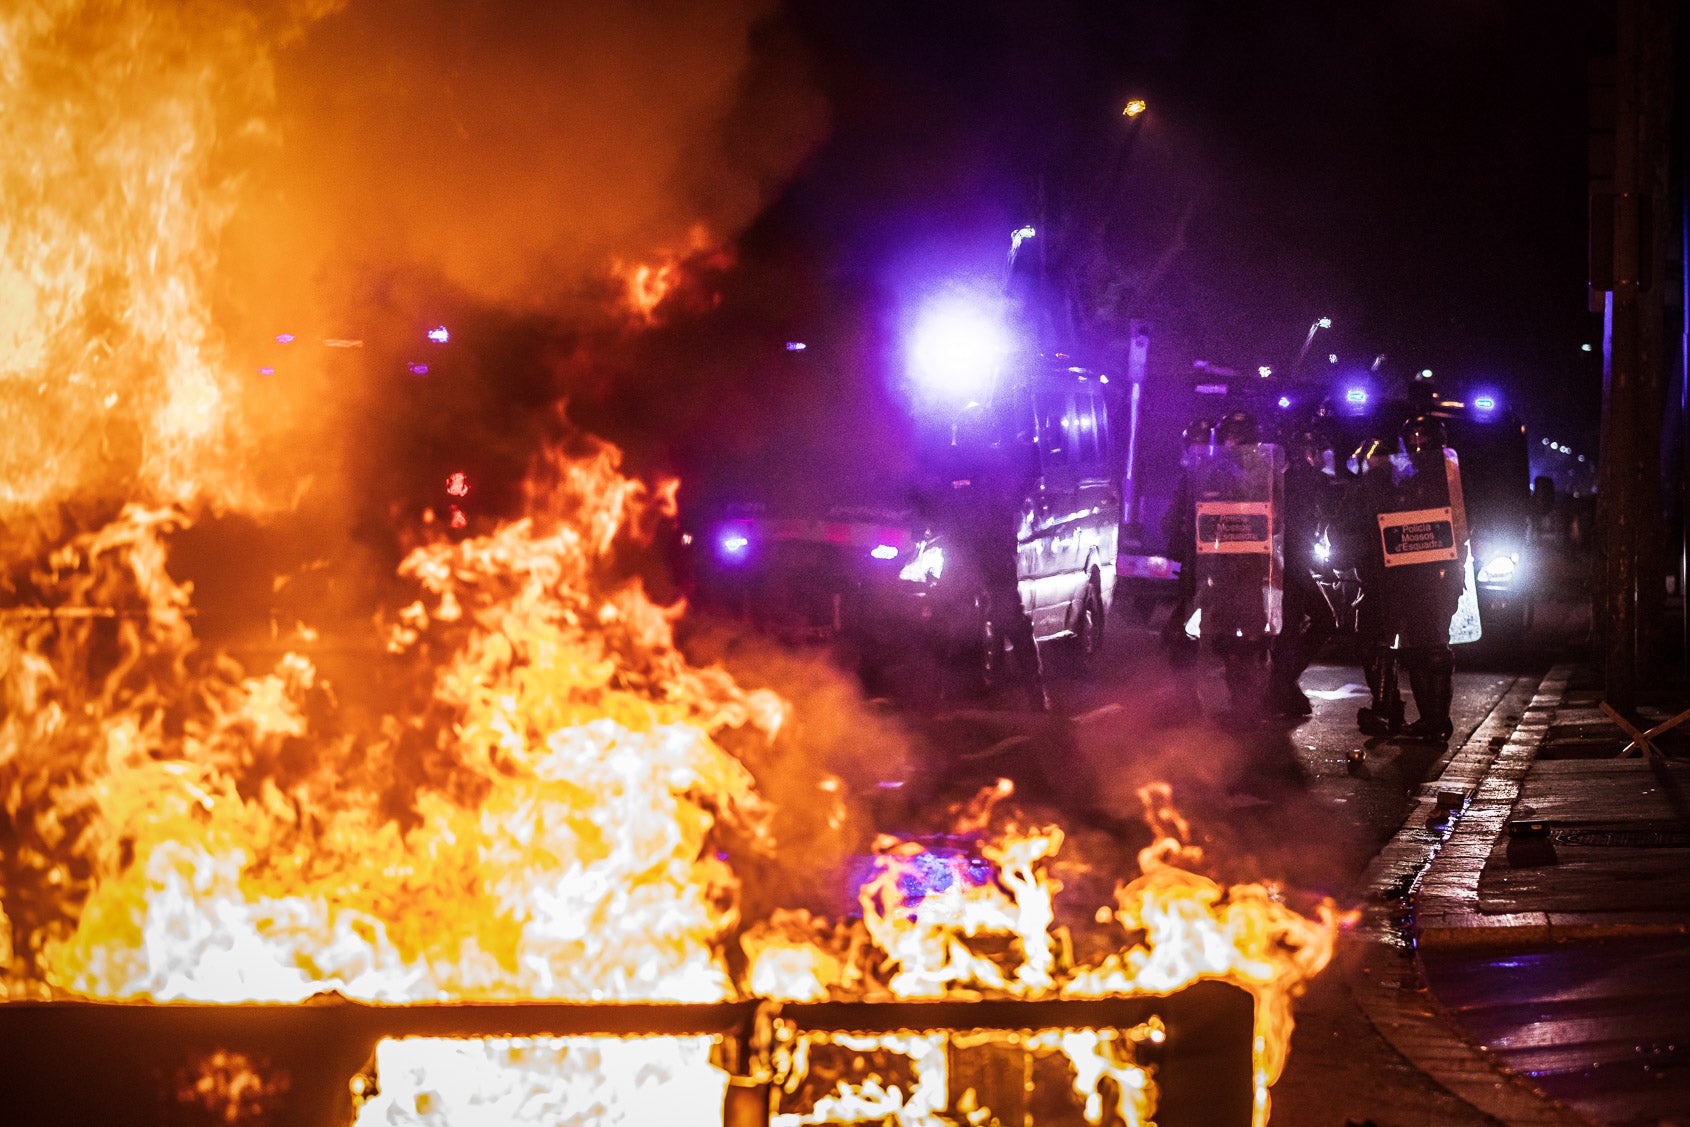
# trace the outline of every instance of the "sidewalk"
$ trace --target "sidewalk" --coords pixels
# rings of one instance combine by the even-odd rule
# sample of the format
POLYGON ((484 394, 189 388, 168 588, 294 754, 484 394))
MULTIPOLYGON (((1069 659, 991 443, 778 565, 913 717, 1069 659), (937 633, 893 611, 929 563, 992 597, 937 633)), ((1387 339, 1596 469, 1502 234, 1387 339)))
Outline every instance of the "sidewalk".
MULTIPOLYGON (((1630 738, 1601 711, 1598 682, 1587 666, 1558 666, 1534 686, 1523 678, 1452 756, 1438 780, 1425 786, 1416 813, 1374 862, 1372 887, 1396 891, 1395 912, 1375 912, 1378 925, 1409 943, 1427 1003, 1405 1020, 1402 1004, 1374 991, 1370 1016, 1399 1050, 1455 1093, 1504 1124, 1690 1124, 1690 730, 1676 729, 1658 741, 1664 757, 1618 757, 1630 738)), ((1649 728, 1690 703, 1664 702, 1639 716, 1649 728)))

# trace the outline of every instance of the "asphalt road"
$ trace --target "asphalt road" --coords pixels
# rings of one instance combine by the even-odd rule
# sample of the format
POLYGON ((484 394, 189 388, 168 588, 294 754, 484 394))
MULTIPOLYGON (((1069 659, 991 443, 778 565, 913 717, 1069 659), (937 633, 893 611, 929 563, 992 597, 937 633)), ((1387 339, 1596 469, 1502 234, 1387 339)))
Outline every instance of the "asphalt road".
MULTIPOLYGON (((1128 859, 1144 839, 1137 788, 1148 781, 1166 781, 1206 851, 1215 876, 1279 881, 1293 895, 1329 895, 1345 907, 1381 902, 1391 890, 1365 887, 1367 865, 1404 822, 1421 787, 1439 774, 1451 751, 1443 746, 1365 738, 1355 727, 1355 711, 1368 697, 1360 672, 1336 646, 1302 680, 1316 710, 1304 723, 1239 727, 1226 719, 1227 692, 1217 663, 1206 659, 1184 669, 1171 668, 1143 625, 1115 623, 1099 667, 1090 679, 1064 674, 1059 654, 1051 664, 1052 717, 1029 715, 1008 698, 965 708, 939 706, 912 714, 926 741, 886 828, 900 828, 1002 774, 1016 780, 1019 799, 1061 821, 1090 863, 1108 857, 1132 870, 1128 859)), ((1273 1092, 1272 1123, 1285 1127, 1496 1124, 1403 1058, 1380 1033, 1356 996, 1357 976, 1379 975, 1410 1017, 1433 1009, 1411 959, 1347 935, 1334 965, 1314 981, 1296 1008, 1297 1026, 1288 1068, 1273 1092)), ((1566 641, 1567 618, 1548 614, 1549 632, 1524 649, 1534 659, 1510 664, 1459 650, 1454 703, 1455 749, 1518 682, 1542 675, 1552 652, 1566 641)), ((1113 874, 1108 860, 1095 869, 1096 887, 1069 890, 1078 899, 1106 897, 1113 874)))
MULTIPOLYGON (((1509 658, 1458 647, 1453 714, 1456 732, 1448 747, 1365 738, 1355 727, 1355 710, 1368 699, 1360 670, 1335 643, 1302 679, 1315 713, 1302 723, 1237 725, 1226 718, 1227 693, 1218 662, 1206 656, 1189 667, 1173 668, 1156 642, 1156 622, 1132 621, 1124 602, 1108 626, 1103 652, 1089 676, 1080 676, 1057 646, 1047 653, 1052 713, 1031 714, 1007 691, 995 699, 959 701, 935 693, 850 713, 853 730, 837 738, 858 746, 878 740, 864 725, 886 723, 908 748, 900 762, 883 762, 868 783, 876 829, 911 834, 943 832, 946 811, 1002 776, 1016 781, 1016 802, 1030 818, 1054 820, 1068 832, 1057 908, 1106 904, 1117 877, 1136 875, 1135 852, 1148 840, 1138 790, 1146 782, 1166 782, 1205 851, 1208 873, 1225 881, 1278 881, 1292 903, 1329 895, 1343 907, 1372 906, 1376 918, 1397 889, 1368 887, 1368 866, 1403 825, 1422 789, 1495 708, 1504 710, 1588 630, 1587 599, 1570 578, 1540 596, 1533 636, 1509 658)), ((1382 1004, 1406 1024, 1443 1022, 1410 956, 1376 931, 1345 936, 1334 965, 1314 981, 1296 1006, 1297 1025, 1287 1070, 1274 1089, 1272 1122, 1280 1127, 1398 1127, 1497 1124, 1398 1053, 1376 1026, 1382 1004)), ((783 671, 765 660, 746 679, 789 693, 808 694, 826 709, 838 703, 839 691, 801 662, 783 671)), ((725 657, 733 669, 732 647, 716 647, 701 658, 725 657)), ((1568 558, 1567 576, 1579 575, 1578 561, 1568 558)))

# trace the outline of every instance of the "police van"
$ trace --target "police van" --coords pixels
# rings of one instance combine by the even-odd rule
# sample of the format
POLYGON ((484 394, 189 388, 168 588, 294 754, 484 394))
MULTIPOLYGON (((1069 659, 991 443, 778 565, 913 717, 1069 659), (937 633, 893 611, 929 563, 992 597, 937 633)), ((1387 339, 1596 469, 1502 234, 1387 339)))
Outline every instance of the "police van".
POLYGON ((1064 643, 1084 670, 1101 646, 1114 594, 1121 509, 1121 476, 1110 407, 1114 393, 1108 375, 1059 354, 1022 362, 1003 374, 989 403, 967 402, 931 414, 912 439, 909 457, 865 449, 862 474, 832 472, 832 481, 792 490, 775 481, 714 506, 694 535, 695 602, 708 609, 724 610, 787 639, 845 643, 869 669, 911 658, 938 659, 959 689, 988 689, 1005 676, 1011 643, 995 625, 988 571, 1013 566, 1017 591, 1038 643, 1064 643), (986 458, 1014 466, 1019 484, 1012 498, 1013 533, 1002 541, 1003 559, 981 560, 974 498, 986 458), (910 466, 904 478, 865 488, 871 469, 888 462, 910 466))

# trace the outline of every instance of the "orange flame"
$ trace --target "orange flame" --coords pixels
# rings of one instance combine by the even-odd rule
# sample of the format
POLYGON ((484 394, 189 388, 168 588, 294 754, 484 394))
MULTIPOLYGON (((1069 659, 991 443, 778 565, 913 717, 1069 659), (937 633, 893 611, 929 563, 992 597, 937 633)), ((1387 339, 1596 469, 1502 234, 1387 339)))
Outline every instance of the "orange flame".
MULTIPOLYGON (((725 269, 732 260, 704 225, 695 225, 689 235, 688 244, 684 249, 662 251, 656 262, 631 264, 620 262, 614 264, 612 274, 621 284, 623 305, 628 315, 639 324, 648 325, 658 323, 664 303, 697 281, 704 271, 725 269)), ((714 297, 706 297, 706 303, 713 303, 714 297)))

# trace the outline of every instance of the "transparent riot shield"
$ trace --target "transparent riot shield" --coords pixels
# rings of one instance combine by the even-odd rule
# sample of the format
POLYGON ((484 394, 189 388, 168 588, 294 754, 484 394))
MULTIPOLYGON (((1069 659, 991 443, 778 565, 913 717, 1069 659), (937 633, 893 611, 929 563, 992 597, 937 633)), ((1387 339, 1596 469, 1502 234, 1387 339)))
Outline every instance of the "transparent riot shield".
POLYGON ((1465 514, 1457 452, 1446 447, 1434 464, 1417 464, 1405 453, 1392 457, 1395 509, 1378 515, 1388 588, 1407 614, 1428 613, 1445 605, 1448 592, 1454 591, 1454 579, 1446 579, 1452 569, 1462 580, 1448 632, 1450 645, 1476 642, 1482 635, 1471 550, 1465 514))
POLYGON ((1283 567, 1282 501, 1284 454, 1273 443, 1217 447, 1199 454, 1192 469, 1195 537, 1196 597, 1203 637, 1264 638, 1278 633, 1282 619, 1283 567))

